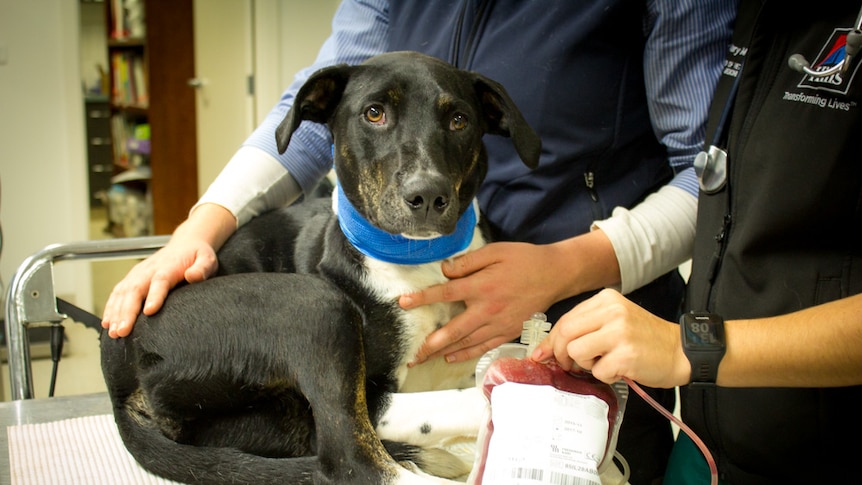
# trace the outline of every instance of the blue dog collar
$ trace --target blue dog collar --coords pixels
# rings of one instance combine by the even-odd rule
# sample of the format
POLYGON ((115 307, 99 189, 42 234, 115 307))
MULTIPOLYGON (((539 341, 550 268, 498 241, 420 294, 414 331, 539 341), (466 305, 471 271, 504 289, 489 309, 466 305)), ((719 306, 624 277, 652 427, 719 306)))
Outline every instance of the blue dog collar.
POLYGON ((471 204, 458 221, 453 234, 429 239, 412 239, 399 235, 390 234, 374 226, 363 217, 348 200, 341 189, 340 184, 336 184, 338 220, 342 231, 353 246, 365 255, 385 262, 404 265, 414 265, 443 260, 465 250, 471 242, 477 222, 476 204, 471 204))

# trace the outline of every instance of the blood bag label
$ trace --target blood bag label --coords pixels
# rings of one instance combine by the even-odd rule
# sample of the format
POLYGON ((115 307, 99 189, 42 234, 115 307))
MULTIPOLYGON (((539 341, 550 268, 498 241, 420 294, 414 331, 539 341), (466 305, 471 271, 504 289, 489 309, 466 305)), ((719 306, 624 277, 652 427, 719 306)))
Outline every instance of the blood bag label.
POLYGON ((571 393, 549 386, 506 382, 494 387, 491 393, 491 422, 494 430, 489 443, 483 483, 505 485, 572 485, 601 484, 597 468, 604 456, 608 435, 608 404, 598 397, 571 393))

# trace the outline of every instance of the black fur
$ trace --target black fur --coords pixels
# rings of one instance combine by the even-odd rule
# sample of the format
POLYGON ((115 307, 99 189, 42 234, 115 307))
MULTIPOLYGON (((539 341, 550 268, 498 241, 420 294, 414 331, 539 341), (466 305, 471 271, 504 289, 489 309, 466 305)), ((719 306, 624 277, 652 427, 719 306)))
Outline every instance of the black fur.
MULTIPOLYGON (((347 242, 327 199, 316 199, 261 215, 237 231, 219 252, 219 275, 207 281, 174 289, 156 316, 140 316, 131 335, 121 340, 102 336, 102 365, 120 434, 130 452, 144 468, 169 479, 190 483, 391 483, 397 470, 395 462, 423 464, 423 451, 404 443, 380 443, 373 429, 398 385, 394 370, 409 359, 403 346, 401 311, 395 301, 383 301, 367 287, 363 255, 347 242)), ((336 144, 336 167, 343 192, 367 219, 392 233, 447 234, 473 198, 488 165, 481 140, 483 133, 509 134, 528 165, 536 166, 541 144, 500 86, 478 75, 457 70, 438 60, 411 52, 381 55, 360 66, 338 66, 317 72, 304 86, 278 132, 278 144, 283 151, 302 119, 328 124, 336 144), (403 189, 406 180, 415 180, 418 173, 447 181, 418 191, 447 197, 446 205, 419 212, 403 189), (363 116, 371 104, 384 108, 389 117, 383 126, 369 124, 363 116), (467 115, 468 127, 453 131, 450 119, 459 114, 467 115), (415 139, 427 144, 418 151, 415 139)))

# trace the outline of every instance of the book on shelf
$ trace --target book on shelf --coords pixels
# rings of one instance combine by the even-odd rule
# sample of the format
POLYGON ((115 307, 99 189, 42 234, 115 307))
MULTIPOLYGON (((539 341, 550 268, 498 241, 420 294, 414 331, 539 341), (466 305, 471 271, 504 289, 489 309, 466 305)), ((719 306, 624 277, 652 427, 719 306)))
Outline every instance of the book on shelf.
POLYGON ((111 38, 117 40, 125 40, 145 37, 146 33, 146 25, 144 11, 144 0, 110 0, 111 22, 110 34, 111 38))
POLYGON ((146 72, 142 55, 130 52, 121 51, 112 53, 111 60, 113 73, 112 102, 118 106, 128 106, 146 108, 149 100, 148 93, 146 72))
POLYGON ((133 60, 131 65, 132 77, 132 83, 134 87, 136 103, 137 104, 144 107, 148 106, 148 97, 147 78, 143 58, 138 57, 133 60))
POLYGON ((125 169, 129 168, 129 155, 127 146, 125 142, 131 129, 129 122, 125 117, 120 114, 114 114, 111 119, 111 125, 112 145, 114 153, 113 159, 116 166, 125 169))
POLYGON ((118 113, 113 115, 111 120, 112 126, 111 132, 114 155, 114 163, 118 169, 126 170, 137 167, 148 165, 150 153, 150 127, 148 121, 141 119, 130 119, 122 114, 118 113))

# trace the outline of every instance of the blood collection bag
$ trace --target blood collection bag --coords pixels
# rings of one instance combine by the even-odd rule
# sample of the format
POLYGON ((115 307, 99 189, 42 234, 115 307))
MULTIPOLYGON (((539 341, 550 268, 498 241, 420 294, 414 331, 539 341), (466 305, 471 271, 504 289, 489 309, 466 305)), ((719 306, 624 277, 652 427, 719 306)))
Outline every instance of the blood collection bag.
POLYGON ((476 381, 487 400, 486 415, 478 437, 477 452, 469 483, 501 485, 530 484, 592 483, 601 484, 600 475, 613 461, 617 437, 628 395, 628 387, 623 381, 610 385, 600 381, 587 372, 566 372, 554 362, 540 363, 532 361, 528 355, 550 327, 540 313, 525 323, 525 333, 520 341, 533 344, 505 344, 485 354, 477 365, 476 381))

